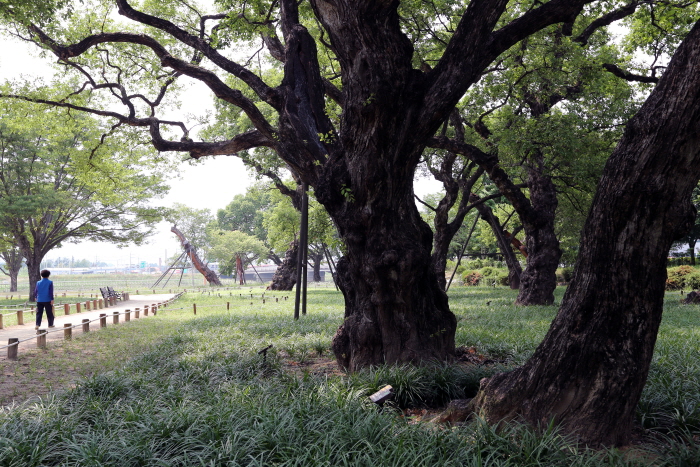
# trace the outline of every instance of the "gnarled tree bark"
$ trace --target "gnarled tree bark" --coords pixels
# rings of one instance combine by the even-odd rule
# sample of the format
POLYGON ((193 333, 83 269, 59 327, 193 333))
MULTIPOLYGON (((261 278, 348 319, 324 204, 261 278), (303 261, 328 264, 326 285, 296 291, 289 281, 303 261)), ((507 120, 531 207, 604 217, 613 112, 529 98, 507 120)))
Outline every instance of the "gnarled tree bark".
POLYGON ((272 281, 269 287, 270 290, 291 291, 296 283, 296 270, 298 250, 298 241, 294 241, 286 252, 284 260, 278 267, 272 279, 272 281))
POLYGON ((629 441, 636 407, 647 377, 662 313, 668 251, 673 241, 683 236, 692 225, 695 213, 690 196, 700 177, 700 27, 697 23, 677 51, 657 87, 637 114, 629 123, 622 139, 607 163, 582 235, 581 248, 572 279, 560 309, 546 337, 525 365, 509 373, 498 374, 483 381, 472 406, 492 422, 505 419, 522 418, 538 426, 544 426, 553 418, 588 445, 624 445, 629 441))

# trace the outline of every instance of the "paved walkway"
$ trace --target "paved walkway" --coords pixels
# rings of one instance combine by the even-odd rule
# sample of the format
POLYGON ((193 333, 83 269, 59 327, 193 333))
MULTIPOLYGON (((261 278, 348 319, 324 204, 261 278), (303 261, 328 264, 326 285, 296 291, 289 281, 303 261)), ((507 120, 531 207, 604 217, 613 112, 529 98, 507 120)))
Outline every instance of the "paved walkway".
MULTIPOLYGON (((165 302, 173 298, 176 294, 150 294, 148 295, 130 295, 130 299, 126 301, 118 301, 116 305, 101 309, 76 313, 73 305, 70 315, 64 315, 63 305, 53 306, 56 314, 54 322, 55 328, 49 329, 46 316, 44 312, 41 328, 50 331, 46 337, 48 342, 64 338, 64 324, 69 323, 75 326, 72 331, 73 334, 82 333, 82 319, 98 320, 90 323, 90 332, 100 330, 99 314, 107 314, 107 326, 113 326, 113 312, 123 312, 127 309, 131 310, 131 320, 135 319, 134 309, 140 308, 140 319, 144 318, 144 306, 165 302)), ((24 325, 13 325, 0 330, 0 347, 7 346, 9 338, 18 338, 21 342, 18 349, 20 353, 25 349, 37 347, 35 324, 35 313, 24 311, 24 325)), ((7 356, 7 349, 3 347, 0 351, 0 360, 5 360, 7 356)), ((119 323, 124 323, 125 316, 120 314, 119 323)), ((148 318, 153 317, 152 313, 149 312, 148 318)))

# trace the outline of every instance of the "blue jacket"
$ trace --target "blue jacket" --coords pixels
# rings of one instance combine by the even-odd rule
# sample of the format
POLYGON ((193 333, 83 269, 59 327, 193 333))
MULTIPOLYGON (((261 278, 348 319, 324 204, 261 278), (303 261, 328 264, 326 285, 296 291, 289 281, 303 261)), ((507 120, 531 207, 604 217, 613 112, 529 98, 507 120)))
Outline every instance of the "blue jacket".
POLYGON ((36 301, 39 302, 50 302, 54 300, 53 289, 53 282, 47 278, 43 278, 37 283, 35 291, 36 301))

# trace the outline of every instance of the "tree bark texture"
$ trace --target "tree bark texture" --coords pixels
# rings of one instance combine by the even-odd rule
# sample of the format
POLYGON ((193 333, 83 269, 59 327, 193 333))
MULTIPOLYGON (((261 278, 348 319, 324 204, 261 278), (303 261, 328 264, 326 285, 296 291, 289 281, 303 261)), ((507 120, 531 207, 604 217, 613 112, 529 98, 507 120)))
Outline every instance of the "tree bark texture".
POLYGON ((321 263, 323 259, 323 252, 310 252, 309 258, 312 262, 313 276, 313 282, 321 282, 321 276, 320 271, 321 267, 321 263))
POLYGON ((27 267, 29 282, 29 289, 28 291, 29 301, 35 301, 35 287, 37 282, 41 279, 40 274, 40 266, 43 259, 46 254, 50 249, 50 247, 41 247, 44 231, 33 232, 33 245, 25 235, 14 234, 16 240, 22 255, 25 259, 27 267))
POLYGON ((665 74, 640 111, 629 123, 622 139, 607 163, 582 235, 581 249, 571 282, 559 311, 544 340, 524 366, 508 373, 501 373, 483 381, 473 406, 491 422, 514 418, 523 418, 535 425, 544 426, 553 418, 588 445, 624 445, 629 441, 635 410, 647 377, 662 313, 667 255, 673 241, 682 237, 693 224, 695 212, 690 196, 700 177, 700 28, 697 23, 674 56, 665 74))
POLYGON ((696 260, 695 249, 696 241, 689 241, 688 246, 689 246, 690 262, 691 265, 694 266, 696 265, 696 260))
POLYGON ((285 257, 281 265, 279 265, 272 279, 272 281, 269 287, 270 290, 291 291, 296 283, 296 270, 298 250, 298 241, 294 241, 286 252, 285 257))
POLYGON ((194 267, 202 274, 210 285, 222 286, 222 284, 216 274, 204 263, 201 260, 190 243, 180 231, 174 226, 171 227, 171 232, 175 233, 179 239, 185 251, 192 262, 194 267))
POLYGON ((40 271, 40 265, 44 255, 26 254, 25 252, 25 257, 28 273, 29 285, 29 289, 28 293, 30 302, 35 301, 35 287, 38 281, 41 280, 40 271))
POLYGON ((528 169, 528 185, 530 192, 530 208, 519 214, 526 235, 525 243, 528 254, 526 267, 521 275, 519 292, 515 305, 550 305, 554 303, 554 291, 556 287, 556 272, 562 253, 555 232, 555 214, 558 203, 555 185, 542 166, 538 166, 528 169))

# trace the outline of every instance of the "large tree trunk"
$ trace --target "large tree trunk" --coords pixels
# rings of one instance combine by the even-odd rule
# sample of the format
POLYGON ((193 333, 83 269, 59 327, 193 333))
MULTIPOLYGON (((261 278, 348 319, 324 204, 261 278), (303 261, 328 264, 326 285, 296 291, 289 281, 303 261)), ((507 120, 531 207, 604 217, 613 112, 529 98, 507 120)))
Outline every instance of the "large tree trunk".
POLYGON ((38 251, 34 251, 33 248, 23 251, 26 262, 28 272, 29 286, 28 295, 31 302, 35 301, 35 288, 38 281, 41 280, 40 271, 40 266, 44 256, 44 254, 38 251))
MULTIPOLYGON (((424 75, 412 67, 413 49, 411 43, 402 32, 397 11, 398 2, 352 2, 352 8, 346 8, 345 2, 336 3, 315 1, 311 5, 327 31, 343 72, 343 111, 337 145, 332 141, 317 149, 311 142, 332 129, 324 116, 323 82, 314 81, 316 62, 291 61, 289 57, 316 57, 316 52, 298 25, 290 25, 287 34, 287 58, 283 86, 296 86, 285 104, 285 113, 280 123, 280 141, 289 142, 305 138, 309 143, 296 145, 293 149, 297 154, 300 148, 314 152, 322 167, 312 178, 307 167, 292 167, 315 188, 316 197, 327 209, 346 245, 346 254, 337 264, 338 284, 345 298, 345 318, 333 341, 333 350, 340 365, 351 371, 372 365, 443 360, 453 354, 456 319, 449 309, 447 297, 439 285, 431 264, 432 231, 421 219, 414 200, 413 175, 427 140, 447 118, 458 97, 447 105, 441 101, 423 101, 426 92, 424 75), (299 101, 316 88, 321 92, 310 98, 307 108, 299 108, 299 101), (292 49, 303 53, 289 54, 292 49)), ((291 148, 284 158, 293 163, 297 160, 291 148)), ((283 7, 293 8, 293 2, 282 2, 283 7)), ((476 80, 478 72, 466 80, 476 80)))
POLYGON ((556 209, 558 204, 556 189, 550 177, 544 174, 544 169, 541 165, 529 169, 528 185, 530 192, 531 209, 520 215, 526 237, 525 243, 528 254, 526 267, 521 276, 520 289, 516 301, 516 305, 550 305, 554 303, 554 291, 556 287, 556 272, 562 252, 556 235, 554 226, 556 209))
POLYGON ((313 277, 313 282, 321 282, 321 275, 320 273, 321 263, 323 259, 323 253, 311 253, 309 256, 312 261, 313 277))
POLYGON ((552 418, 588 445, 624 445, 629 441, 636 407, 647 377, 662 313, 667 256, 670 245, 692 227, 695 211, 689 198, 700 176, 700 28, 697 23, 673 58, 665 74, 639 113, 629 122, 622 140, 607 163, 582 235, 581 249, 571 282, 561 307, 545 339, 525 365, 509 373, 501 373, 483 381, 473 406, 491 422, 518 417, 544 427, 552 418))
POLYGON ((296 283, 296 272, 298 249, 298 241, 294 241, 286 252, 285 257, 281 265, 279 265, 272 279, 272 281, 269 287, 270 290, 291 291, 296 283))
POLYGON ((171 227, 171 232, 175 233, 179 239, 185 251, 195 267, 205 278, 210 285, 220 286, 222 285, 217 275, 200 259, 195 250, 190 243, 180 231, 174 226, 171 227))
POLYGON ((694 241, 689 241, 688 246, 689 244, 690 264, 693 266, 697 265, 696 264, 695 249, 696 241, 692 240, 694 241))
POLYGON ((364 218, 362 225, 352 222, 344 222, 341 227, 347 242, 347 253, 337 264, 338 284, 345 297, 345 319, 333 341, 333 349, 339 363, 344 367, 353 370, 371 365, 443 360, 454 353, 454 336, 457 321, 449 309, 447 296, 438 283, 431 265, 430 250, 432 239, 431 230, 420 218, 412 198, 412 191, 407 180, 406 200, 402 202, 372 193, 372 203, 364 208, 386 213, 383 217, 373 216, 364 218))

